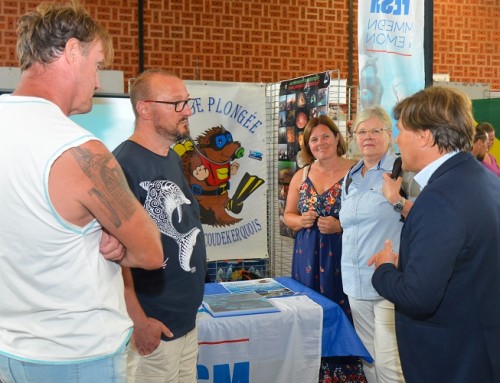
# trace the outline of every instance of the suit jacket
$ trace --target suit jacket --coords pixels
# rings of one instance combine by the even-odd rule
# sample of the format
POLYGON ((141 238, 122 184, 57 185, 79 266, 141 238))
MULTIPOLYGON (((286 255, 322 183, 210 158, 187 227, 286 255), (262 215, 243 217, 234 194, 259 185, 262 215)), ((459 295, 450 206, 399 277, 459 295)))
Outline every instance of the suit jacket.
POLYGON ((396 331, 403 372, 407 383, 441 383, 500 382, 500 179, 487 170, 470 153, 460 152, 442 164, 434 173, 414 204, 402 229, 398 269, 391 264, 383 264, 374 273, 372 282, 377 291, 396 306, 396 331))

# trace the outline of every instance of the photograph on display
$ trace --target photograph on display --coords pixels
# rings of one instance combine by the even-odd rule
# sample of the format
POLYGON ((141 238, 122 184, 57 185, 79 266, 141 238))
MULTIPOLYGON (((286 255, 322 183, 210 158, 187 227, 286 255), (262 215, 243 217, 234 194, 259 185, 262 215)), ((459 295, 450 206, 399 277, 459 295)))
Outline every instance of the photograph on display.
POLYGON ((294 126, 295 124, 296 117, 296 112, 293 108, 292 110, 287 110, 287 114, 285 126, 294 126))
POLYGON ((287 127, 285 126, 280 126, 278 129, 278 143, 281 144, 286 144, 287 142, 287 127))
POLYGON ((285 108, 285 110, 281 110, 280 108, 279 117, 279 126, 282 127, 286 126, 287 118, 287 112, 285 108))
POLYGON ((296 99, 296 93, 294 92, 295 93, 290 93, 286 94, 286 108, 288 111, 292 111, 295 109, 296 99))
POLYGON ((284 144, 278 144, 278 159, 281 160, 289 160, 288 155, 288 144, 286 143, 282 143, 284 144))
POLYGON ((298 168, 301 168, 306 165, 305 161, 303 159, 301 151, 302 151, 304 143, 304 136, 303 138, 304 132, 300 130, 297 134, 297 146, 296 161, 298 168))
MULTIPOLYGON (((286 201, 288 186, 294 173, 299 169, 306 165, 300 154, 303 147, 303 135, 305 127, 310 118, 329 113, 329 102, 330 72, 320 73, 280 82, 278 145, 278 197, 280 201, 286 201)), ((280 208, 280 234, 292 238, 295 234, 283 223, 283 216, 280 208)))
POLYGON ((242 259, 244 260, 224 261, 220 261, 208 262, 207 266, 208 266, 207 274, 211 282, 218 282, 237 281, 253 279, 258 279, 266 277, 269 275, 267 260, 265 259, 242 259))

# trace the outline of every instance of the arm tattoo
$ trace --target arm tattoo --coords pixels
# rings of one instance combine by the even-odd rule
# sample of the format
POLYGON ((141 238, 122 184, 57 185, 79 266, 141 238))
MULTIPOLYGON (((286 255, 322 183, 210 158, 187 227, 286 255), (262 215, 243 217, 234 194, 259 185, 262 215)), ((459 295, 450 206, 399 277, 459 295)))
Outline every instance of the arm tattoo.
POLYGON ((88 192, 92 199, 97 202, 101 209, 104 210, 107 216, 115 227, 120 227, 123 221, 129 220, 135 211, 135 198, 128 190, 128 185, 121 169, 118 165, 111 167, 109 162, 114 158, 111 153, 97 154, 81 147, 76 147, 69 150, 72 155, 87 177, 92 181, 93 185, 88 192))

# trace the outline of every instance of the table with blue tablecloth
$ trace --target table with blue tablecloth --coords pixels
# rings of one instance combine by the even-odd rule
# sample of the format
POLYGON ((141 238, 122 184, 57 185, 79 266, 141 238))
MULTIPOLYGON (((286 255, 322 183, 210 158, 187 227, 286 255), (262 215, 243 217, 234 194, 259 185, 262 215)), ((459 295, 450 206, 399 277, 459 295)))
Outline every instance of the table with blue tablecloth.
MULTIPOLYGON (((349 320, 338 305, 315 291, 288 277, 277 277, 276 281, 300 295, 269 299, 281 312, 261 314, 215 318, 203 310, 198 313, 199 357, 198 362, 198 381, 216 383, 229 382, 252 383, 271 382, 275 383, 286 382, 317 382, 321 356, 358 356, 370 362, 372 358, 360 340, 349 320)), ((222 285, 217 283, 207 283, 205 287, 205 295, 229 293, 222 285)))

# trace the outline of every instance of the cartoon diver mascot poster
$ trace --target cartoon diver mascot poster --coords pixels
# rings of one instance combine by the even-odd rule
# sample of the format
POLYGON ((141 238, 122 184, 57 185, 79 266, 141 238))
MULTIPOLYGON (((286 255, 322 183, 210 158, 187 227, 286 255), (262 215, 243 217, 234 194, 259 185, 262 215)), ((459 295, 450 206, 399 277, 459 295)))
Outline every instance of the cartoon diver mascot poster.
POLYGON ((209 261, 233 259, 268 258, 267 252, 266 153, 265 86, 261 84, 186 81, 190 97, 194 99, 193 114, 190 120, 190 138, 175 145, 174 150, 180 155, 186 176, 193 192, 200 206, 200 215, 203 226, 209 261))

